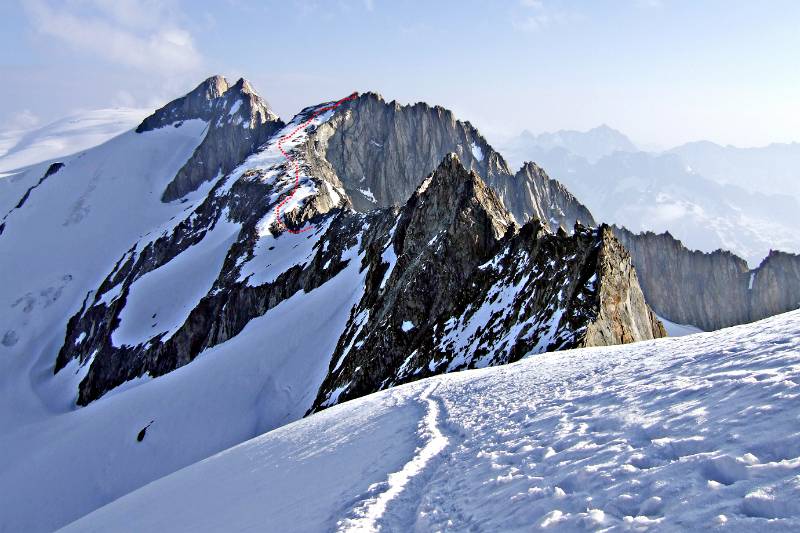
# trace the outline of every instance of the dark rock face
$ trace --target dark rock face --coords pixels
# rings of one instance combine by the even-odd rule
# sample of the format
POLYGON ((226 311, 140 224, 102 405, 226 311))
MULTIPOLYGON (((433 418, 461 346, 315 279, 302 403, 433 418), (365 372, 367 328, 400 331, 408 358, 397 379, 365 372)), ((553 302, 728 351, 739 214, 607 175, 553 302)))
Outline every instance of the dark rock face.
POLYGON ((588 210, 557 182, 547 177, 542 169, 531 163, 525 165, 516 175, 512 174, 502 156, 496 152, 470 123, 457 120, 451 111, 421 103, 410 106, 402 106, 395 102, 387 103, 377 94, 367 93, 345 105, 314 134, 314 149, 327 161, 341 181, 355 208, 360 211, 403 204, 417 188, 420 177, 433 171, 446 154, 455 153, 466 168, 475 172, 498 193, 506 207, 520 224, 537 217, 547 227, 571 229, 576 221, 593 224, 593 219, 588 210))
POLYGON ((645 303, 628 254, 606 226, 596 231, 578 225, 571 237, 561 230, 554 236, 535 220, 518 230, 496 195, 476 174, 467 172, 453 154, 422 184, 398 214, 388 236, 368 239, 372 246, 365 255, 370 268, 364 297, 354 311, 333 355, 329 375, 322 384, 313 411, 387 387, 449 371, 509 363, 528 354, 573 347, 612 344, 664 337, 664 329, 645 303))
POLYGON ((84 406, 122 383, 143 375, 160 376, 190 362, 204 350, 239 335, 248 323, 299 292, 313 292, 358 260, 359 274, 347 279, 360 298, 340 339, 330 361, 330 372, 317 396, 317 409, 385 387, 436 373, 513 361, 527 354, 571 347, 634 341, 663 336, 663 330, 645 303, 628 255, 605 227, 595 231, 576 222, 592 222, 591 215, 567 190, 531 163, 515 175, 470 124, 457 121, 448 110, 423 104, 402 107, 369 93, 318 115, 328 104, 307 108, 285 126, 242 79, 232 87, 216 76, 144 120, 138 131, 179 125, 195 117, 209 122, 206 137, 164 192, 164 200, 174 199, 219 176, 203 201, 176 221, 132 245, 69 322, 56 363, 57 372, 75 358, 89 367, 79 387, 78 403, 84 406), (178 313, 159 300, 186 276, 192 276, 196 295, 182 295, 178 313))
POLYGON ((342 182, 356 209, 363 211, 405 203, 419 185, 420 178, 431 173, 447 153, 456 153, 465 166, 483 176, 510 174, 506 164, 469 123, 458 121, 450 110, 421 103, 410 106, 402 106, 396 102, 386 103, 381 96, 374 93, 366 93, 345 105, 315 135, 318 150, 330 163, 342 182), (370 191, 374 200, 360 191, 370 191))
POLYGON ((753 279, 752 288, 750 292, 750 320, 753 321, 795 309, 800 308, 800 255, 776 251, 772 251, 752 273, 753 279))
POLYGON ((198 119, 209 121, 214 117, 214 106, 210 104, 225 94, 230 87, 228 82, 223 76, 214 76, 207 79, 186 95, 171 102, 159 109, 150 116, 144 119, 142 123, 137 127, 136 132, 140 133, 153 130, 185 120, 198 119))
POLYGON ((230 172, 285 124, 269 109, 268 104, 255 93, 249 83, 241 78, 233 87, 220 75, 208 79, 187 95, 168 104, 143 121, 136 131, 140 133, 169 125, 179 126, 183 120, 200 119, 208 122, 208 128, 204 139, 162 194, 162 200, 166 202, 177 199, 195 190, 203 183, 230 172))
POLYGON ((707 331, 754 321, 800 307, 800 256, 781 252, 772 252, 755 270, 750 270, 745 260, 729 252, 720 250, 712 253, 690 251, 668 233, 657 235, 651 232, 635 234, 623 228, 614 227, 614 233, 630 251, 647 301, 660 316, 680 324, 691 324, 707 331))

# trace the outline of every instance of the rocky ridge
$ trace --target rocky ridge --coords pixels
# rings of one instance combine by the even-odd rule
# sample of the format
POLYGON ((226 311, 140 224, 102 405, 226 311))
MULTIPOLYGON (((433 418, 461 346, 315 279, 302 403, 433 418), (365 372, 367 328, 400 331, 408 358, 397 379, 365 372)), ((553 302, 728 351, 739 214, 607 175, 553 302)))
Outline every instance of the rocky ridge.
POLYGON ((146 119, 139 129, 178 127, 187 120, 200 119, 209 123, 205 138, 163 194, 170 199, 209 180, 209 193, 178 217, 133 243, 71 318, 56 363, 56 373, 76 359, 83 368, 77 403, 85 405, 125 382, 143 376, 160 376, 188 363, 205 350, 238 336, 249 322, 300 292, 312 293, 357 262, 359 274, 345 282, 355 291, 363 291, 341 336, 313 409, 334 404, 345 379, 354 384, 340 398, 349 398, 434 373, 512 361, 528 353, 577 346, 628 342, 663 336, 663 330, 644 302, 629 257, 604 226, 594 231, 578 222, 592 217, 569 192, 531 163, 515 175, 470 124, 457 121, 449 111, 423 104, 400 106, 369 92, 322 113, 330 104, 308 107, 285 126, 242 79, 232 87, 216 76, 146 119), (284 150, 301 166, 298 183, 284 150), (480 313, 469 305, 483 302, 480 313), (376 205, 364 202, 371 195, 376 205))
POLYGON ((422 103, 403 105, 393 101, 388 103, 377 93, 366 93, 342 106, 340 111, 308 138, 316 155, 327 162, 341 181, 356 210, 364 212, 375 208, 403 204, 417 188, 421 176, 429 175, 447 153, 455 153, 466 168, 475 172, 496 191, 520 225, 536 217, 554 231, 559 226, 570 232, 576 221, 589 225, 595 225, 591 213, 561 185, 548 177, 544 171, 533 163, 526 164, 517 174, 512 173, 504 159, 469 122, 458 121, 450 110, 422 103))
POLYGON ((680 324, 691 324, 708 331, 751 322, 800 307, 800 255, 773 251, 752 271, 745 260, 727 251, 720 250, 710 253, 690 250, 668 233, 658 234, 650 232, 635 234, 624 228, 614 227, 613 232, 631 253, 647 301, 659 316, 680 324))
MULTIPOLYGON (((452 303, 460 292, 467 291, 475 270, 517 233, 518 226, 495 192, 475 173, 468 173, 454 153, 445 157, 438 170, 428 177, 400 210, 390 207, 365 213, 354 212, 332 168, 315 155, 315 135, 334 112, 324 113, 304 134, 284 145, 301 164, 304 175, 299 189, 294 191, 291 169, 277 151, 277 139, 315 112, 309 107, 227 177, 216 181, 206 200, 175 226, 146 242, 137 243, 119 261, 97 290, 88 295, 81 310, 71 320, 57 362, 57 371, 75 358, 89 367, 79 389, 78 403, 86 404, 124 382, 143 375, 158 376, 190 362, 205 349, 237 336, 250 320, 261 315, 299 291, 311 292, 337 275, 352 261, 360 261, 366 282, 359 310, 368 306, 382 329, 388 322, 400 326, 383 335, 388 340, 406 327, 400 319, 410 305, 432 325, 456 315, 452 303), (221 240, 226 243, 224 258, 208 289, 185 315, 162 324, 160 309, 142 287, 154 276, 166 276, 185 256, 221 240), (313 224, 312 232, 290 234, 276 217, 275 206, 292 193, 283 217, 289 226, 313 224), (153 312, 151 329, 133 324, 126 314, 138 316, 153 312), (390 272, 392 261, 386 242, 399 251, 397 274, 390 272)), ((539 337, 551 330, 563 333, 564 343, 541 343, 540 350, 599 342, 626 342, 664 335, 642 300, 622 295, 621 299, 641 305, 632 308, 634 320, 610 308, 603 310, 606 300, 576 294, 578 270, 588 279, 599 262, 577 263, 568 276, 558 265, 579 255, 566 256, 570 246, 538 247, 538 262, 549 265, 538 278, 550 295, 560 286, 569 286, 569 295, 587 302, 581 311, 570 312, 568 320, 551 319, 545 329, 543 311, 535 305, 517 318, 531 322, 522 331, 525 341, 515 343, 514 356, 498 356, 491 364, 505 363, 536 347, 539 337), (536 311, 540 328, 530 331, 536 311), (595 320, 607 316, 618 325, 595 320), (595 330, 612 334, 588 334, 595 330)), ((421 358, 446 357, 424 374, 468 367, 467 363, 450 367, 450 361, 465 355, 451 348, 438 351, 432 347, 423 355, 419 348, 398 351, 389 364, 398 365, 414 351, 421 358)), ((579 226, 572 238, 562 228, 554 237, 544 225, 533 220, 519 233, 530 238, 584 241, 596 234, 579 226)), ((347 398, 370 392, 389 383, 383 369, 362 368, 371 377, 363 387, 349 392, 347 398)), ((484 280, 476 299, 501 281, 499 277, 484 280)), ((636 279, 623 276, 632 286, 621 289, 637 293, 636 279)), ((531 296, 530 292, 519 297, 518 306, 531 296)), ((514 329, 515 319, 503 325, 514 329)), ((326 406, 337 402, 329 396, 326 406)), ((410 374, 397 379, 416 379, 410 374)), ((389 374, 400 372, 394 365, 389 374)))
POLYGON ((370 238, 366 259, 370 264, 364 296, 356 307, 331 359, 331 367, 312 410, 316 410, 372 392, 439 373, 513 362, 528 354, 584 346, 606 345, 665 337, 663 327, 646 305, 628 254, 606 226, 595 230, 577 224, 571 236, 561 229, 554 235, 536 219, 518 228, 492 189, 487 187, 475 172, 468 172, 453 153, 421 185, 395 217, 390 233, 381 239, 370 238))

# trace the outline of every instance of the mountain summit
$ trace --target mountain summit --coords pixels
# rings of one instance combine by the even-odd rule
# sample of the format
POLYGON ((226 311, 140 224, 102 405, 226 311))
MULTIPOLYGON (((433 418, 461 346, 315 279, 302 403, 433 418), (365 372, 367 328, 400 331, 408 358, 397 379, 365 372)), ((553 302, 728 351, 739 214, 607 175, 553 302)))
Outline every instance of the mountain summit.
POLYGON ((166 202, 178 199, 195 190, 203 183, 230 172, 281 128, 285 125, 253 89, 249 82, 242 77, 232 86, 223 76, 213 76, 206 80, 185 96, 167 104, 148 117, 137 127, 136 132, 141 133, 170 125, 179 128, 184 121, 201 120, 207 124, 207 132, 203 141, 163 192, 162 200, 166 202))

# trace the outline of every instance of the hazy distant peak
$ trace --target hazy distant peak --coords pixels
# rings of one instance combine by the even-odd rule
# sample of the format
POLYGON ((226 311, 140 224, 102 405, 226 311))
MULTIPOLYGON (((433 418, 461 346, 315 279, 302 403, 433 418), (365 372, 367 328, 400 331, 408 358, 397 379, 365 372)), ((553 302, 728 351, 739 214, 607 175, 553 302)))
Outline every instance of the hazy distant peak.
POLYGON ((638 150, 636 146, 626 135, 604 123, 586 131, 568 130, 561 130, 536 134, 527 129, 522 131, 517 137, 508 143, 505 151, 514 164, 518 164, 523 160, 538 152, 562 149, 593 162, 605 156, 618 152, 634 152, 638 150))

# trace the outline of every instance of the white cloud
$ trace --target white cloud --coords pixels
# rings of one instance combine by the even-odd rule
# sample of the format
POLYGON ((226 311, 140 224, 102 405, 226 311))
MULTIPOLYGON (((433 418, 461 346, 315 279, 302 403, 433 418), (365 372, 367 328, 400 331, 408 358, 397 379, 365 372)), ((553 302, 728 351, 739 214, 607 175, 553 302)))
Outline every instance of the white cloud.
POLYGON ((23 109, 12 114, 2 126, 2 130, 25 130, 33 128, 40 124, 41 120, 38 116, 28 109, 23 109))
POLYGON ((519 0, 519 7, 513 15, 512 26, 516 29, 521 31, 535 33, 554 25, 559 25, 577 20, 581 17, 575 12, 569 11, 561 7, 561 3, 555 2, 545 2, 542 0, 519 0))
POLYGON ((151 1, 137 2, 133 0, 84 0, 54 5, 47 0, 29 0, 25 5, 36 31, 54 38, 82 53, 88 53, 117 65, 129 67, 145 72, 172 76, 196 72, 201 68, 203 61, 190 33, 173 22, 170 5, 151 1))
POLYGON ((523 31, 534 32, 539 31, 550 24, 552 22, 552 18, 547 13, 543 13, 539 14, 524 17, 520 20, 516 19, 512 22, 515 28, 523 31))

